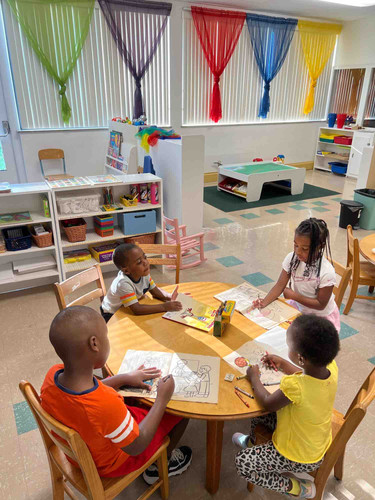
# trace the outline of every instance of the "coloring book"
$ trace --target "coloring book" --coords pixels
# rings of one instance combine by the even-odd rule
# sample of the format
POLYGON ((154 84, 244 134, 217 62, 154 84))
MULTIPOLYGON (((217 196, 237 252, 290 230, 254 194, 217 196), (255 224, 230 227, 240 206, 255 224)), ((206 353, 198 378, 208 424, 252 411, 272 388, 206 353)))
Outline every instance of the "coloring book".
POLYGON ((183 294, 178 294, 176 300, 182 302, 183 308, 181 311, 176 311, 168 312, 163 315, 163 318, 174 321, 208 332, 212 329, 216 312, 216 309, 199 302, 190 296, 183 294))
POLYGON ((261 361, 262 357, 268 352, 270 354, 278 354, 269 345, 255 341, 248 341, 230 354, 223 358, 225 361, 238 370, 245 376, 247 368, 250 365, 258 364, 261 375, 261 380, 263 384, 271 384, 275 382, 280 382, 280 381, 284 374, 269 367, 261 361))
POLYGON ((263 328, 268 329, 272 328, 298 314, 297 310, 279 300, 275 300, 266 307, 262 309, 253 308, 253 302, 259 298, 264 298, 267 294, 245 282, 236 287, 216 295, 215 298, 223 302, 226 300, 236 300, 236 310, 237 310, 246 317, 263 328))
MULTIPOLYGON (((171 399, 174 400, 209 403, 216 404, 218 401, 219 377, 220 373, 220 358, 216 357, 193 354, 172 353, 168 352, 148 351, 128 350, 124 358, 118 373, 126 373, 137 369, 143 364, 146 368, 155 367, 161 370, 161 378, 172 373, 175 383, 175 389, 171 399)), ((151 387, 151 391, 138 388, 131 388, 127 387, 120 392, 125 396, 156 398, 157 392, 158 379, 154 379, 147 382, 151 387)))

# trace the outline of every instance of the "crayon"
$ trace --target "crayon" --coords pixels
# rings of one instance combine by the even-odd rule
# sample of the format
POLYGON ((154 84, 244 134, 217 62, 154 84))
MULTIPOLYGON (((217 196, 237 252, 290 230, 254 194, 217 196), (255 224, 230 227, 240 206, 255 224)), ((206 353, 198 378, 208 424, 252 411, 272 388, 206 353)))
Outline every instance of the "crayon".
POLYGON ((245 401, 237 390, 235 390, 235 393, 243 403, 244 404, 249 408, 250 408, 249 404, 245 401))
POLYGON ((247 396, 252 399, 254 399, 254 396, 247 392, 237 386, 235 386, 235 390, 236 390, 247 396))

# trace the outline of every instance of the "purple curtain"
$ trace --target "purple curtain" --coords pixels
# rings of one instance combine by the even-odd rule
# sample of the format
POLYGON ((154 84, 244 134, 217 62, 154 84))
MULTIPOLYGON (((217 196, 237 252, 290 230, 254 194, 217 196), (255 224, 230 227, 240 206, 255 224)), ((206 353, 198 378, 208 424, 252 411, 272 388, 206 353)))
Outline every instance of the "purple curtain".
POLYGON ((173 4, 142 0, 99 0, 99 4, 120 53, 126 65, 134 78, 136 86, 134 96, 133 118, 138 118, 145 113, 141 89, 141 82, 151 63, 166 27, 168 18, 173 4))

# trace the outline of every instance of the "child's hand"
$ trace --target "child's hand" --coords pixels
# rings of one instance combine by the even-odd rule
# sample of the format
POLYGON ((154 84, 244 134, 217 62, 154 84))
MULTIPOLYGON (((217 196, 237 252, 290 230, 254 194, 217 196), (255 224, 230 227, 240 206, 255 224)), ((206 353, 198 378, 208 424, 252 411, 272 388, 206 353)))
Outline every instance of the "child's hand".
POLYGON ((291 288, 287 287, 284 290, 283 294, 285 299, 287 300, 291 300, 294 299, 294 292, 291 288))
POLYGON ((260 378, 260 373, 259 366, 256 364, 248 367, 246 373, 247 376, 250 381, 254 378, 260 378))
POLYGON ((157 397, 162 399, 163 402, 166 403, 170 400, 172 395, 174 391, 175 385, 173 376, 171 374, 159 380, 157 391, 157 397))
POLYGON ((169 301, 164 303, 164 310, 167 311, 179 311, 183 309, 181 302, 173 300, 171 300, 169 301))
POLYGON ((267 306, 266 305, 264 302, 264 299, 258 299, 254 301, 253 301, 252 305, 252 309, 257 309, 255 308, 261 309, 267 306))
POLYGON ((277 355, 273 354, 265 354, 261 359, 262 362, 269 368, 274 369, 274 365, 278 370, 282 370, 282 367, 284 360, 283 358, 277 355))
POLYGON ((150 380, 161 376, 161 370, 157 369, 156 367, 146 368, 142 364, 138 369, 131 372, 127 374, 129 380, 128 384, 134 387, 138 387, 149 391, 151 390, 151 386, 145 383, 144 380, 150 380))
POLYGON ((163 300, 168 301, 176 301, 178 293, 178 285, 177 285, 172 293, 170 293, 163 291, 163 292, 165 299, 163 300))

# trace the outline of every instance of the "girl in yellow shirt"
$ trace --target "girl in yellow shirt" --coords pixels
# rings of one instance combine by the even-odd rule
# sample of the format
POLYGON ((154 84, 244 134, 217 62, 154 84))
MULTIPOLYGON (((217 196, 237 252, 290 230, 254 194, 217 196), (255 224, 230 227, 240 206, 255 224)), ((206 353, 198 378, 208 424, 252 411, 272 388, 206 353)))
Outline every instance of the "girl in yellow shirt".
POLYGON ((339 350, 339 339, 337 331, 331 322, 325 318, 310 314, 297 317, 287 331, 286 337, 289 350, 288 355, 293 364, 276 355, 266 355, 262 361, 270 366, 274 363, 278 369, 285 373, 280 384, 280 389, 270 394, 260 381, 258 365, 249 366, 247 374, 257 400, 270 414, 252 419, 249 436, 239 433, 234 434, 232 440, 243 449, 237 453, 235 461, 237 472, 249 482, 262 487, 302 498, 315 498, 316 489, 313 482, 283 475, 286 472, 291 473, 310 472, 317 469, 321 464, 332 439, 331 430, 331 418, 337 386, 338 368, 334 360, 339 350), (254 445, 255 441, 254 429, 260 422, 273 431, 272 441, 258 446, 254 445))

